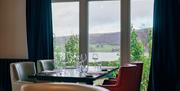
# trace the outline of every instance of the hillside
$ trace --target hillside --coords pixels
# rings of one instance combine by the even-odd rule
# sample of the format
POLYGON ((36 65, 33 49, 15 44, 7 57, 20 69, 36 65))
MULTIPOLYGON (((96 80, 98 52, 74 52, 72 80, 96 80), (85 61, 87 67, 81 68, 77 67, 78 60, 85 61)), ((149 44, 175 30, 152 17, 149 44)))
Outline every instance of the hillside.
MULTIPOLYGON (((120 32, 115 32, 113 33, 105 33, 91 34, 89 36, 89 43, 92 44, 106 44, 115 45, 119 45, 120 43, 120 32)), ((146 46, 147 43, 147 35, 148 31, 147 30, 149 29, 142 29, 137 31, 138 37, 146 46)), ((66 37, 56 37, 55 40, 57 45, 65 44, 65 41, 68 40, 69 36, 64 36, 66 37)))

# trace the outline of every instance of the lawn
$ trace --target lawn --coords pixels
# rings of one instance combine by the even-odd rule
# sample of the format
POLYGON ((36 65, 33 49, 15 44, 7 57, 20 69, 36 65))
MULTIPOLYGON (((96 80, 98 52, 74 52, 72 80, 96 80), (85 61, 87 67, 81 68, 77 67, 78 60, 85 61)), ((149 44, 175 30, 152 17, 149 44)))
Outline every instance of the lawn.
POLYGON ((97 44, 90 44, 89 47, 89 51, 92 52, 115 52, 119 51, 120 47, 119 45, 113 45, 105 44, 101 45, 97 44))

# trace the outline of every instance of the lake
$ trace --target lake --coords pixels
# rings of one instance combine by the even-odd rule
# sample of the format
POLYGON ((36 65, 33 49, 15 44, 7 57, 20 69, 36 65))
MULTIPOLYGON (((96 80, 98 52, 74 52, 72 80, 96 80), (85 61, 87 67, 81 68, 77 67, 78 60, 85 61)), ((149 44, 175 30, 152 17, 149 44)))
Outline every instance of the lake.
POLYGON ((98 55, 97 63, 99 61, 114 61, 118 59, 120 55, 119 56, 119 52, 90 52, 89 55, 89 62, 93 62, 96 61, 92 59, 93 55, 93 54, 98 55))
MULTIPOLYGON (((92 58, 94 54, 98 56, 97 59, 96 63, 97 62, 102 61, 114 61, 118 59, 120 57, 119 52, 89 52, 89 60, 88 58, 89 62, 94 62, 96 61, 92 59, 94 58, 92 58)), ((61 55, 65 55, 65 53, 60 53, 61 55)))

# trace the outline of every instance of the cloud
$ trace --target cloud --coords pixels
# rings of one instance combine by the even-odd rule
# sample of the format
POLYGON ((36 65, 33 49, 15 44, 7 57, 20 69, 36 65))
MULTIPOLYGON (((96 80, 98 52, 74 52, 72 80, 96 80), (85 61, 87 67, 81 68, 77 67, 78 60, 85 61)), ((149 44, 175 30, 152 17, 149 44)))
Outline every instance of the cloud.
POLYGON ((96 26, 96 25, 100 25, 109 23, 118 22, 120 21, 120 1, 105 1, 99 2, 101 1, 98 1, 94 2, 89 2, 89 20, 90 24, 96 26))
MULTIPOLYGON (((90 2, 89 3, 89 32, 92 33, 98 33, 111 32, 115 32, 120 30, 120 1, 92 1, 90 2)), ((57 36, 63 36, 72 34, 78 34, 79 32, 79 3, 77 2, 67 2, 63 3, 54 3, 52 4, 53 16, 53 24, 54 32, 55 32, 57 36)), ((149 27, 152 26, 153 6, 153 0, 131 0, 131 22, 135 28, 149 27)))

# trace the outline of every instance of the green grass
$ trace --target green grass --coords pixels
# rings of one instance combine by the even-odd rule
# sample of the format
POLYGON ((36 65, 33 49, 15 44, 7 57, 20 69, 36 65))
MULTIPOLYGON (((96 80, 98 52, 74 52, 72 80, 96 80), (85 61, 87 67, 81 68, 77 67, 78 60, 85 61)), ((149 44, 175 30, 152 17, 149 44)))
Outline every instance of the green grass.
MULTIPOLYGON (((94 44, 90 44, 89 47, 89 51, 92 52, 112 52, 114 48, 116 52, 119 51, 120 46, 118 45, 112 45, 106 44, 102 45, 94 44)), ((65 51, 65 49, 63 48, 65 48, 63 44, 59 45, 55 45, 58 47, 60 47, 61 51, 65 51)))
POLYGON ((95 66, 99 65, 104 66, 119 66, 120 65, 120 61, 104 61, 100 62, 95 62, 97 63, 93 62, 89 62, 89 66, 95 66))
POLYGON ((116 51, 120 51, 118 50, 117 49, 121 48, 120 47, 119 45, 107 45, 109 44, 103 45, 92 44, 90 45, 89 46, 89 51, 92 52, 112 52, 114 48, 115 49, 116 49, 116 51))

